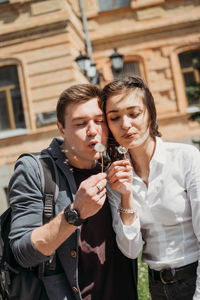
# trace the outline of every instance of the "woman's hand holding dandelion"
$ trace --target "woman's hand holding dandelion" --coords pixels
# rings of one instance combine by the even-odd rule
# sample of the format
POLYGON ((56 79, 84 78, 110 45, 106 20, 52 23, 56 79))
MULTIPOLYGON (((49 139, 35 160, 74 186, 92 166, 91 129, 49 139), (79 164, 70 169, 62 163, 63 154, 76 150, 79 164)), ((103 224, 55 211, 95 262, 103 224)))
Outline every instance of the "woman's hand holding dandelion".
POLYGON ((132 181, 133 175, 131 163, 127 160, 119 160, 121 161, 116 161, 109 167, 108 172, 108 179, 110 184, 112 188, 121 194, 130 194, 132 189, 132 181))
POLYGON ((124 155, 124 160, 119 160, 112 163, 108 170, 108 179, 112 189, 120 193, 121 195, 121 205, 118 210, 120 214, 121 218, 122 221, 124 225, 131 225, 137 217, 136 213, 135 212, 133 200, 132 195, 132 190, 133 170, 130 162, 126 157, 126 153, 129 151, 124 147, 120 146, 116 149, 119 153, 124 155))

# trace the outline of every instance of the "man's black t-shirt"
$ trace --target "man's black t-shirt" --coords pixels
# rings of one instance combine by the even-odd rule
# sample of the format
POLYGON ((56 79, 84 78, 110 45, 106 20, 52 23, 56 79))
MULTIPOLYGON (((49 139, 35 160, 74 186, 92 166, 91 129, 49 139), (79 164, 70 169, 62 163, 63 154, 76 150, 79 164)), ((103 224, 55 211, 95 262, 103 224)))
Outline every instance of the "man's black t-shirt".
MULTIPOLYGON (((115 234, 112 227, 112 218, 109 204, 107 199, 99 212, 86 220, 88 221, 81 226, 79 241, 79 264, 78 268, 79 276, 79 285, 82 297, 85 300, 137 300, 137 260, 132 260, 124 256, 118 248, 116 242, 115 234)), ((99 165, 93 169, 78 169, 73 167, 73 173, 78 188, 81 182, 90 176, 102 172, 99 165)))

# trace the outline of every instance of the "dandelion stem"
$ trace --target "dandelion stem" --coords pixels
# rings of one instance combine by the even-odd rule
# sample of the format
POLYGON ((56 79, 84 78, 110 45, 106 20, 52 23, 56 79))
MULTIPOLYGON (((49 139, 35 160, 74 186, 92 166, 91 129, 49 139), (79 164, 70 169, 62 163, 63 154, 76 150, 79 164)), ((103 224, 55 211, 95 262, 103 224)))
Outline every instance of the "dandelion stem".
POLYGON ((104 168, 103 163, 103 153, 101 153, 101 171, 103 174, 103 166, 104 168))

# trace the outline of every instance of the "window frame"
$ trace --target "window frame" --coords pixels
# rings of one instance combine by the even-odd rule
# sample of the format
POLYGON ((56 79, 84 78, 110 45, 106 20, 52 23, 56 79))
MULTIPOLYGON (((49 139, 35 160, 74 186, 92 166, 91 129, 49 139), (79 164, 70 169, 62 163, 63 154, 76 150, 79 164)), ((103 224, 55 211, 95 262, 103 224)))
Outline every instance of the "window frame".
MULTIPOLYGON (((195 69, 192 65, 189 67, 181 68, 181 64, 180 62, 179 55, 189 52, 193 52, 194 51, 199 50, 200 53, 200 49, 198 46, 196 49, 192 49, 180 52, 178 55, 179 63, 182 76, 184 88, 187 102, 187 106, 190 111, 190 109, 189 108, 197 106, 200 106, 200 96, 199 99, 199 103, 197 104, 191 104, 190 106, 189 102, 186 92, 186 87, 184 78, 184 74, 191 73, 195 74, 194 75, 195 81, 199 83, 200 83, 200 75, 197 69, 195 69)), ((186 110, 187 112, 187 107, 186 110)))
POLYGON ((186 93, 185 84, 183 75, 179 59, 179 54, 186 52, 198 50, 199 48, 199 43, 194 43, 190 45, 182 45, 174 47, 173 46, 170 50, 169 58, 170 56, 171 67, 176 95, 177 101, 177 112, 184 115, 190 112, 190 108, 193 106, 189 106, 189 105, 186 93))
POLYGON ((6 101, 8 110, 8 114, 10 123, 10 128, 11 126, 10 130, 16 129, 15 123, 15 119, 14 114, 12 101, 11 94, 11 92, 9 92, 17 86, 13 84, 5 87, 0 87, 0 93, 3 92, 5 93, 6 101))
POLYGON ((128 5, 117 6, 117 0, 107 0, 108 3, 109 1, 112 3, 108 4, 112 7, 106 9, 102 9, 101 10, 100 5, 101 7, 100 2, 102 0, 98 0, 98 5, 99 11, 100 13, 104 12, 111 11, 127 7, 131 7, 131 0, 126 0, 130 2, 129 3, 128 5))
MULTIPOLYGON (((143 77, 143 69, 140 61, 135 59, 133 60, 124 61, 124 65, 127 64, 133 63, 137 63, 138 65, 139 74, 135 76, 139 76, 143 77)), ((118 77, 115 77, 114 74, 113 69, 112 71, 113 79, 118 79, 118 77)), ((130 75, 125 75, 127 74, 123 75, 126 77, 127 76, 132 76, 130 75)), ((119 73, 120 76, 121 71, 115 73, 119 73)), ((111 68, 112 70, 112 67, 111 68)))
MULTIPOLYGON (((25 124, 25 128, 12 128, 4 131, 0 131, 0 140, 3 139, 21 135, 27 134, 31 128, 31 124, 33 124, 31 121, 31 116, 32 112, 30 108, 30 103, 28 103, 26 89, 27 91, 27 85, 26 80, 24 74, 24 68, 22 62, 17 59, 13 58, 6 58, 2 59, 1 57, 0 66, 2 68, 12 66, 10 65, 16 66, 18 77, 19 86, 22 104, 24 115, 25 124)), ((1 88, 0 89, 5 89, 3 88, 5 87, 1 88)))

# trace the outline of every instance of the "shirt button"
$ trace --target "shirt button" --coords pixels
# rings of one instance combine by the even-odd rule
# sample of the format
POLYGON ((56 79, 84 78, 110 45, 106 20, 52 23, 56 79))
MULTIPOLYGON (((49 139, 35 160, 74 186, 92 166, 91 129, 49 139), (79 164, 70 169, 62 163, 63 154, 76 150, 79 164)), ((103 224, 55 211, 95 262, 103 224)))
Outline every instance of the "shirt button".
POLYGON ((74 292, 74 293, 78 293, 78 288, 75 286, 72 287, 72 288, 74 292))
POLYGON ((75 250, 71 250, 70 253, 72 258, 76 258, 77 256, 77 252, 75 250))

